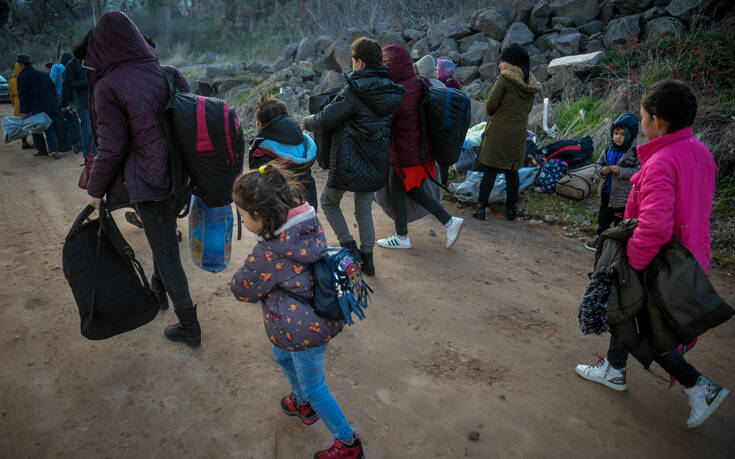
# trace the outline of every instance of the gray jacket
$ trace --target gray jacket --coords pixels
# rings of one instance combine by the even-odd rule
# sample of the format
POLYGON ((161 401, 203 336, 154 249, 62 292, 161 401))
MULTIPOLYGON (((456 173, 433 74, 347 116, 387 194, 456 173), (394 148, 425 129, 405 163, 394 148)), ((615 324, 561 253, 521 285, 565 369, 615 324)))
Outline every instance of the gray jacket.
MULTIPOLYGON (((632 188, 631 177, 640 170, 641 164, 636 153, 635 146, 622 155, 617 164, 612 164, 620 167, 620 174, 615 174, 611 172, 612 178, 609 205, 612 208, 623 208, 625 207, 632 188)), ((607 152, 610 148, 606 148, 603 152, 595 165, 595 177, 600 179, 599 192, 601 196, 606 180, 607 176, 601 176, 601 170, 606 166, 611 166, 607 161, 607 152)))

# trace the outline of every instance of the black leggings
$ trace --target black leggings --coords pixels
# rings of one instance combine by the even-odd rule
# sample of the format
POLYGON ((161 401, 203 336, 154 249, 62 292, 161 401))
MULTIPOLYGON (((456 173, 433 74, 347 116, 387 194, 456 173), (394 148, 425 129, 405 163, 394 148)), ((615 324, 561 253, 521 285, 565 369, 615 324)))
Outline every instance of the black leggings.
MULTIPOLYGON (((676 349, 672 351, 664 352, 656 356, 654 360, 666 371, 685 387, 689 388, 695 385, 700 377, 700 373, 690 364, 685 359, 676 349)), ((608 361, 613 368, 620 369, 625 368, 627 364, 627 359, 629 354, 628 350, 621 340, 611 334, 610 344, 607 356, 608 361)))
POLYGON ((494 185, 497 175, 503 173, 506 179, 506 192, 507 196, 506 203, 506 208, 510 210, 514 210, 518 199, 520 182, 519 174, 517 170, 502 169, 484 165, 481 165, 481 169, 475 169, 483 171, 483 177, 480 186, 478 200, 478 204, 487 206, 489 197, 494 185))
POLYGON ((451 215, 443 208, 442 204, 431 196, 421 187, 414 188, 402 194, 401 190, 405 190, 405 186, 403 182, 392 168, 389 180, 392 180, 391 187, 393 192, 391 197, 394 211, 394 217, 396 233, 401 236, 408 235, 407 224, 407 208, 406 195, 423 207, 443 224, 448 223, 451 219, 451 215))

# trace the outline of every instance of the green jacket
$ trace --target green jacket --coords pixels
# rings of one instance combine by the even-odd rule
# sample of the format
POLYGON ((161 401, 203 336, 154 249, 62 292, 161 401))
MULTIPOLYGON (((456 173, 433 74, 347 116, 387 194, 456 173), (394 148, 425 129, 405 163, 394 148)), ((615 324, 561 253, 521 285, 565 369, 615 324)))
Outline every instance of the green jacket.
POLYGON ((541 90, 541 85, 531 73, 527 84, 523 80, 523 71, 518 67, 512 67, 501 72, 492 88, 486 104, 486 109, 489 119, 484 132, 485 136, 478 159, 483 165, 504 169, 516 170, 522 167, 524 158, 527 134, 528 117, 533 104, 535 94, 541 90))
POLYGON ((647 367, 659 353, 673 350, 680 344, 688 344, 696 337, 724 322, 733 315, 733 310, 715 291, 707 276, 689 250, 675 239, 665 245, 644 271, 637 271, 628 264, 626 256, 626 244, 638 223, 637 219, 629 219, 601 234, 595 258, 595 272, 612 270, 612 289, 607 304, 607 323, 612 334, 622 340, 631 353, 647 367))

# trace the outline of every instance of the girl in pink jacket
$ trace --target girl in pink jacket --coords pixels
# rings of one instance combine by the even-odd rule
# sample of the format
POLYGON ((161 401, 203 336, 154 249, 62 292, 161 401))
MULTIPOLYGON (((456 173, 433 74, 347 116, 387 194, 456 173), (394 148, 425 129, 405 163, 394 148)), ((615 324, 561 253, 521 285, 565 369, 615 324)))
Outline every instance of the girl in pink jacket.
MULTIPOLYGON (((645 269, 663 246, 674 237, 690 250, 706 273, 710 267, 710 217, 715 189, 716 167, 709 149, 693 136, 692 125, 696 116, 697 104, 694 94, 686 84, 672 80, 664 80, 650 88, 641 101, 641 127, 649 142, 638 147, 637 151, 642 167, 631 179, 633 187, 626 206, 625 218, 638 218, 639 222, 627 245, 627 255, 630 266, 638 270, 645 269)), ((655 361, 684 386, 691 408, 687 426, 691 428, 701 425, 723 402, 730 391, 711 382, 685 361, 681 352, 674 350, 657 355, 655 361)), ((582 377, 620 391, 627 390, 626 373, 627 349, 619 339, 612 335, 607 358, 601 359, 594 365, 577 365, 576 372, 582 377)))

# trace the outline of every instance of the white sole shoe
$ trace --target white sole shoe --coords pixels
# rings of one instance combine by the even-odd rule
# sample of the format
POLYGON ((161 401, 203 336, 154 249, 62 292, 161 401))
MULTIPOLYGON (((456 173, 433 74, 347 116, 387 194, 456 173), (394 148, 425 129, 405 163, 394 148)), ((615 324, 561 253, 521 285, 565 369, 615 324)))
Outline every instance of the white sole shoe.
POLYGON ((627 386, 625 370, 622 371, 612 368, 606 360, 594 365, 587 365, 581 364, 576 366, 575 370, 578 375, 587 380, 604 385, 614 390, 623 392, 627 390, 627 386))
POLYGON ((447 249, 451 248, 458 238, 461 232, 462 225, 464 220, 458 217, 452 217, 450 225, 446 229, 446 247, 447 249))
POLYGON ((379 246, 390 249, 408 249, 412 248, 410 237, 403 239, 398 238, 397 234, 395 234, 390 237, 378 240, 377 243, 379 246))

